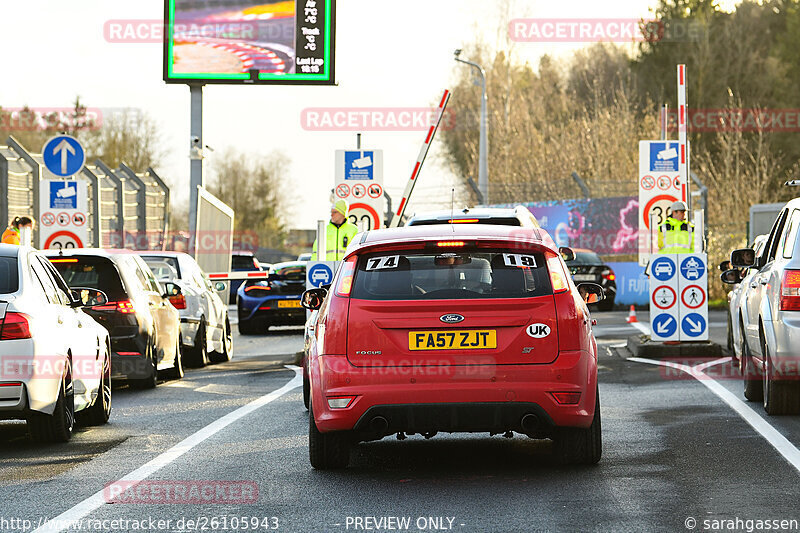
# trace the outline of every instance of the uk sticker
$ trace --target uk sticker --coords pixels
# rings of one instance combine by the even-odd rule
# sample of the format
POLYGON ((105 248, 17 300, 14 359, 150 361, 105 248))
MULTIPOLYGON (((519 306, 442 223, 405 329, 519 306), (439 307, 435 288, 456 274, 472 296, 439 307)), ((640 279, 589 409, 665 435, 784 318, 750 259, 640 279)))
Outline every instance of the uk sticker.
POLYGON ((367 271, 383 269, 387 269, 398 268, 400 255, 395 255, 393 256, 377 257, 369 259, 367 262, 366 269, 367 271))
POLYGON ((505 266, 518 267, 536 267, 536 262, 534 256, 530 255, 518 254, 503 254, 503 257, 505 266))
POLYGON ((550 334, 551 330, 549 326, 545 324, 539 323, 535 323, 537 324, 532 324, 527 327, 526 332, 530 337, 535 338, 545 338, 550 334))

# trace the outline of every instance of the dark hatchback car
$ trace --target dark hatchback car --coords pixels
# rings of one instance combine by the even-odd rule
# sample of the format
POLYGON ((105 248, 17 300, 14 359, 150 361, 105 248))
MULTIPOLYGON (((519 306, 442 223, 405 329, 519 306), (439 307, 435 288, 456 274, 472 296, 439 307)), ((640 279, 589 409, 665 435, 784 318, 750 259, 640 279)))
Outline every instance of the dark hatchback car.
POLYGON ((573 248, 575 258, 566 262, 572 276, 573 280, 576 284, 587 282, 597 283, 603 288, 604 294, 604 299, 597 304, 600 310, 612 310, 617 292, 616 281, 616 276, 614 272, 602 259, 598 254, 590 250, 573 248))
POLYGON ((295 325, 304 325, 306 320, 306 311, 300 306, 300 297, 306 288, 306 263, 297 261, 273 264, 267 280, 250 280, 240 286, 237 293, 238 327, 240 334, 244 335, 266 333, 270 326, 295 325))
POLYGON ((47 251, 46 255, 60 273, 70 287, 83 287, 99 289, 107 295, 108 301, 85 307, 85 311, 108 330, 111 340, 111 367, 113 380, 121 379, 138 388, 154 388, 159 377, 180 379, 183 375, 180 340, 180 315, 168 298, 180 294, 180 288, 169 282, 162 288, 140 256, 128 250, 76 249, 63 251, 47 251))

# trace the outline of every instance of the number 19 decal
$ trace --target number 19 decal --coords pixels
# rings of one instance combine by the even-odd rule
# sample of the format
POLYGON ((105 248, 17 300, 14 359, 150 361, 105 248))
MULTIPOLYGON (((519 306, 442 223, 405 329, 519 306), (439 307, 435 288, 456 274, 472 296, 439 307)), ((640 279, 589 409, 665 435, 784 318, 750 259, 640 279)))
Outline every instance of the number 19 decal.
POLYGON ((536 267, 536 262, 534 256, 530 255, 518 254, 503 254, 503 257, 505 266, 518 267, 536 267))

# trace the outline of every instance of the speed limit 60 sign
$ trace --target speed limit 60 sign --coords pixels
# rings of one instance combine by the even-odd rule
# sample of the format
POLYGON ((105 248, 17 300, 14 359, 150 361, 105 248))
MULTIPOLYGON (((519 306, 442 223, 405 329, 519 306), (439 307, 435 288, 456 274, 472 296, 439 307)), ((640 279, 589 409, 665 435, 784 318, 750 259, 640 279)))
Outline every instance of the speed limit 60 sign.
POLYGON ((670 205, 683 197, 683 184, 679 174, 678 159, 678 141, 640 141, 639 146, 639 261, 642 266, 647 264, 650 253, 658 251, 656 237, 658 228, 670 215, 670 205))

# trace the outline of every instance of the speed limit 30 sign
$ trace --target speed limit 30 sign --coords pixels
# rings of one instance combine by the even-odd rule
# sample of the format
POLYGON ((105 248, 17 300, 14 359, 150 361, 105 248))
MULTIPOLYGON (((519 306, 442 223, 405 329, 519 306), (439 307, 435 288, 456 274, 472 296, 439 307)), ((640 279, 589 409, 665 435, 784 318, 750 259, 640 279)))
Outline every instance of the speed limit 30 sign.
POLYGON ((681 198, 683 184, 679 174, 678 159, 678 141, 640 141, 639 146, 639 263, 643 266, 647 264, 651 252, 657 252, 656 230, 670 215, 671 204, 681 198))

